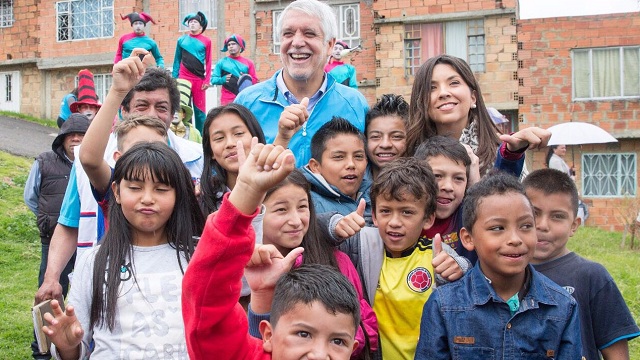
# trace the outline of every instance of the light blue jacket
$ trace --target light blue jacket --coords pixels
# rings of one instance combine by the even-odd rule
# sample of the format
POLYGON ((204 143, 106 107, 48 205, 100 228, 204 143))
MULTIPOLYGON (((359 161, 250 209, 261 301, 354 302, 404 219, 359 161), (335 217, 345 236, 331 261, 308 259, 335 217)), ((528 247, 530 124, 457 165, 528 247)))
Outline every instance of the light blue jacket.
POLYGON ((370 189, 372 184, 368 178, 364 177, 360 186, 355 200, 339 191, 337 187, 329 184, 320 174, 316 174, 311 171, 308 166, 304 166, 301 170, 307 180, 311 186, 311 195, 316 214, 320 214, 330 212, 336 212, 344 216, 356 211, 360 199, 364 199, 366 203, 364 218, 367 226, 373 226, 371 211, 370 189))
MULTIPOLYGON (((311 111, 305 128, 299 130, 292 138, 289 143, 289 147, 293 152, 296 158, 296 166, 301 167, 307 164, 311 157, 311 138, 323 124, 327 123, 335 116, 342 117, 350 122, 361 131, 364 132, 365 116, 368 111, 368 105, 363 95, 358 91, 337 83, 333 77, 328 76, 326 91, 311 111)), ((276 83, 276 79, 281 70, 279 70, 268 80, 251 86, 239 93, 234 102, 245 106, 255 115, 263 130, 267 143, 274 143, 278 130, 278 122, 283 109, 289 104, 283 93, 278 90, 276 83)))

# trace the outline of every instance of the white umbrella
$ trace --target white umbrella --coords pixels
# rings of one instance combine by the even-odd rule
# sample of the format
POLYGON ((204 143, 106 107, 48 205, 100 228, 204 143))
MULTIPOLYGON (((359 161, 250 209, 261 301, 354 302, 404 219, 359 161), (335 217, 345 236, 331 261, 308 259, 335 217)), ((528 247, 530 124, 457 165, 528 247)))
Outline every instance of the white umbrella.
POLYGON ((502 114, 496 109, 492 107, 487 107, 487 110, 490 116, 494 123, 495 124, 497 125, 509 122, 509 120, 502 114))
POLYGON ((590 123, 578 122, 568 122, 549 127, 547 130, 553 133, 547 145, 575 145, 601 143, 617 142, 618 140, 606 131, 599 127, 590 123))

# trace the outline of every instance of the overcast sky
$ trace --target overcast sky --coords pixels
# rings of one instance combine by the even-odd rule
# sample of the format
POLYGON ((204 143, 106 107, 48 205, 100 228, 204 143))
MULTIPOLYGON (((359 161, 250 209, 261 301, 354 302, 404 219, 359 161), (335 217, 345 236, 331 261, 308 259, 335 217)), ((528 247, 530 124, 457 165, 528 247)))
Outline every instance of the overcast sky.
POLYGON ((519 0, 520 19, 524 19, 569 16, 577 16, 615 13, 632 12, 640 12, 640 0, 519 0))

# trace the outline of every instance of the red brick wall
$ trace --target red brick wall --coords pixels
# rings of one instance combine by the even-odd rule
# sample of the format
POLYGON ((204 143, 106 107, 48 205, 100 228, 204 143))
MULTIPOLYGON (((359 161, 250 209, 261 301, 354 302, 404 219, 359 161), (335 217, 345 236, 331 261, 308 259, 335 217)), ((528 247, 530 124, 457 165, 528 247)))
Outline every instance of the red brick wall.
MULTIPOLYGON (((640 100, 592 101, 572 101, 572 71, 571 50, 583 48, 640 45, 640 18, 637 13, 592 16, 521 20, 519 24, 518 41, 522 43, 523 49, 518 52, 518 57, 522 62, 522 68, 518 69, 518 76, 523 79, 523 85, 518 89, 523 103, 519 107, 519 112, 522 119, 521 127, 536 126, 546 128, 555 124, 571 121, 577 121, 593 123, 612 133, 619 134, 640 129, 640 100)), ((586 199, 593 202, 591 217, 586 224, 600 226, 607 230, 621 230, 623 225, 615 215, 620 213, 619 208, 624 202, 622 198, 599 199, 586 199)), ((580 161, 582 152, 638 152, 639 142, 635 139, 622 141, 617 145, 594 145, 569 147, 567 154, 567 162, 571 163, 571 153, 572 147, 578 176, 578 185, 580 191, 580 161)), ((540 152, 535 155, 534 168, 544 167, 544 154, 540 152)))
POLYGON ((0 36, 3 52, 2 57, 0 61, 11 60, 20 60, 34 58, 38 55, 39 34, 41 30, 38 21, 40 14, 38 3, 36 0, 24 0, 20 1, 14 1, 13 11, 14 19, 13 27, 0 28, 0 36))

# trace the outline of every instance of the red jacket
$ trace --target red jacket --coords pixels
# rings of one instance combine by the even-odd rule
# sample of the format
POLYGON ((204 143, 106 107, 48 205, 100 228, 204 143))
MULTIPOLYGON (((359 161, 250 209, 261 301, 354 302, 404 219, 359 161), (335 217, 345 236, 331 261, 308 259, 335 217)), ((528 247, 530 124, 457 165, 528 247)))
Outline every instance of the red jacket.
POLYGON ((226 193, 219 211, 208 217, 204 231, 183 279, 182 308, 188 352, 191 360, 216 358, 222 360, 271 359, 271 354, 263 351, 262 341, 249 336, 248 323, 246 313, 238 302, 240 295, 243 271, 253 252, 255 237, 251 222, 258 212, 251 215, 243 215, 229 201, 226 193))

